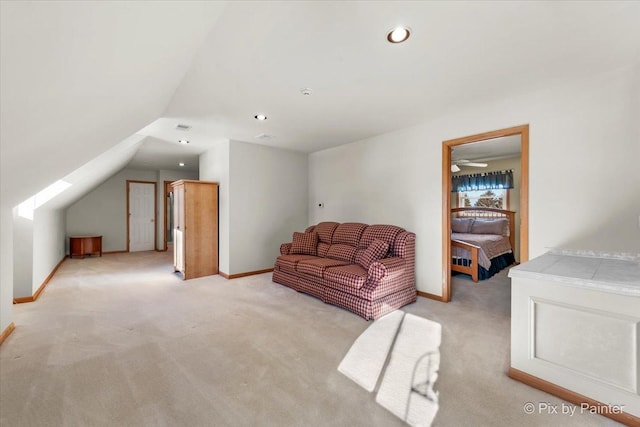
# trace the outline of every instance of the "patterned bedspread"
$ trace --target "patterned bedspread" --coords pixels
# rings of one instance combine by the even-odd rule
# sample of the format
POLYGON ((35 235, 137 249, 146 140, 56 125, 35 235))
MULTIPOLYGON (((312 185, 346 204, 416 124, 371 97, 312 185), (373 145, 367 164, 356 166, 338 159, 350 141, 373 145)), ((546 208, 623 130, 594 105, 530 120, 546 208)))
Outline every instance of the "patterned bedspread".
MULTIPOLYGON (((488 270, 491 265, 491 259, 512 251, 508 236, 497 235, 492 234, 451 233, 451 239, 465 242, 480 247, 478 258, 478 264, 488 270)), ((457 247, 452 247, 452 258, 472 259, 468 250, 457 247)))

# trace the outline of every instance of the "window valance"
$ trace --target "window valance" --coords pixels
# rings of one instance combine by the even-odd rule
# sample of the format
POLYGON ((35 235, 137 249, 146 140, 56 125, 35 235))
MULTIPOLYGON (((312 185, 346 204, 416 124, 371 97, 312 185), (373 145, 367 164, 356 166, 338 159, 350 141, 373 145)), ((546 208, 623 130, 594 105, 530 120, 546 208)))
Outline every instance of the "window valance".
POLYGON ((513 170, 506 170, 504 171, 500 171, 463 175, 452 176, 452 192, 459 192, 485 190, 504 189, 510 189, 514 187, 513 170))

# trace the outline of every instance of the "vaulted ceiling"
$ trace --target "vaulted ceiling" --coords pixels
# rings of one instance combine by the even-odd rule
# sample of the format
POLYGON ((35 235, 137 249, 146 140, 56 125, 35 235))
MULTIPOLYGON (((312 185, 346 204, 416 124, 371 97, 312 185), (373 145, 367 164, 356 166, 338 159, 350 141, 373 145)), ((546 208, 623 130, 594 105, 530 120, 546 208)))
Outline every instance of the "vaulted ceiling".
MULTIPOLYGON (((223 2, 118 2, 114 1, 42 2, 15 2, 1 1, 0 6, 0 120, 1 196, 3 205, 13 206, 107 151, 162 115, 210 30, 214 27, 224 7, 223 2)), ((89 179, 100 174, 90 174, 89 179)))
POLYGON ((136 154, 122 149, 119 164, 132 158, 133 165, 161 164, 181 155, 193 159, 218 138, 234 139, 308 152, 335 146, 423 122, 463 105, 479 104, 488 99, 506 99, 514 92, 531 91, 640 61, 640 2, 343 2, 327 1, 305 2, 85 2, 1 2, 1 119, 2 203, 14 204, 73 171, 136 133, 146 137, 136 154), (396 25, 408 25, 412 31, 409 41, 394 46, 386 41, 386 33, 396 25), (178 122, 193 126, 185 135, 174 128, 178 122), (191 142, 187 148, 176 143, 184 135, 191 142), (261 123, 253 117, 264 112, 269 118, 261 123), (274 135, 270 140, 256 140, 256 134, 274 135), (301 88, 312 88, 312 96, 301 95, 301 88))

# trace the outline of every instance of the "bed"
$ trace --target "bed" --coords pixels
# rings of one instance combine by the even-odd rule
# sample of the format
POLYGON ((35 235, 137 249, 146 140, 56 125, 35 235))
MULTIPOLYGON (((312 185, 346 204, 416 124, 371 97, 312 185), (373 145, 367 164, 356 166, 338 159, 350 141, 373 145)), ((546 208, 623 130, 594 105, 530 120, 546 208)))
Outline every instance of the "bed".
POLYGON ((515 232, 515 212, 491 208, 473 207, 451 208, 451 268, 452 272, 467 274, 476 282, 489 278, 506 267, 515 263, 515 258, 513 253, 515 232))

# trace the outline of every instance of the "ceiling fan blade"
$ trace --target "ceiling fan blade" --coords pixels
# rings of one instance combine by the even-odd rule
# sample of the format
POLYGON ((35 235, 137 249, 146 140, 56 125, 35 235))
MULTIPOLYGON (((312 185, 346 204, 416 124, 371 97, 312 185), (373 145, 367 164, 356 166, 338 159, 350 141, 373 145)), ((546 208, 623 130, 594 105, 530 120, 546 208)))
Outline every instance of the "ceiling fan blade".
POLYGON ((480 167, 486 167, 489 165, 486 163, 479 163, 471 162, 467 162, 463 164, 463 166, 480 167))

